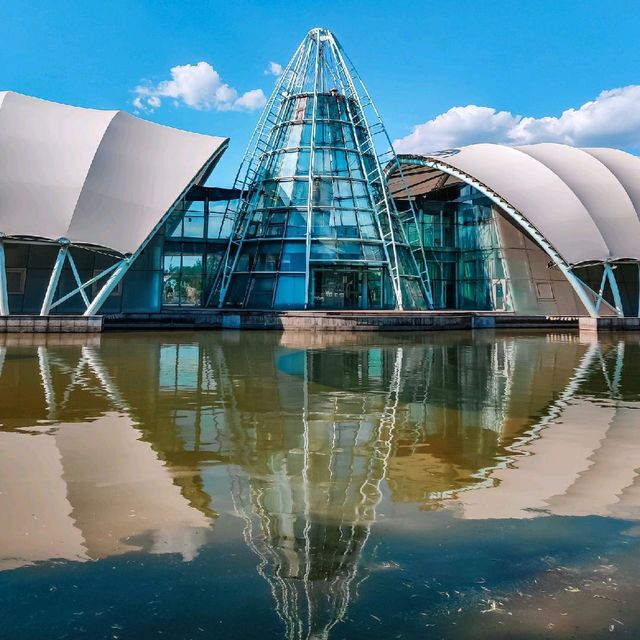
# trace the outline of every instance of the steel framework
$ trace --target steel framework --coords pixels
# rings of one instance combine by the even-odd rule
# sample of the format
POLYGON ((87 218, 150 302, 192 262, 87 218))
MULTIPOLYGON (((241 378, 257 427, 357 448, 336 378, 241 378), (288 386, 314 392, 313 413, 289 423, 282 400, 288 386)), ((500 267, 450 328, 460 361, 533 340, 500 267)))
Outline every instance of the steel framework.
MULTIPOLYGON (((40 311, 40 316, 47 316, 55 308, 76 295, 80 295, 85 307, 84 316, 91 316, 96 314, 114 290, 119 285, 131 266, 171 215, 193 185, 204 175, 213 168, 228 146, 228 142, 224 142, 208 160, 168 210, 157 223, 143 242, 134 253, 125 256, 109 254, 116 261, 85 282, 82 281, 71 251, 73 245, 67 238, 62 238, 57 241, 58 253, 51 272, 40 311), (71 291, 55 299, 62 272, 66 263, 68 263, 77 286, 71 291), (102 280, 102 284, 93 299, 88 296, 87 288, 102 280)), ((0 316, 10 316, 5 263, 5 242, 35 244, 53 244, 44 240, 32 241, 16 238, 7 238, 0 235, 0 316)), ((87 248, 94 251, 101 251, 94 247, 79 246, 79 248, 87 248)))
MULTIPOLYGON (((458 179, 475 188, 493 202, 533 238, 563 274, 569 282, 590 316, 595 318, 600 317, 600 309, 603 304, 607 306, 620 317, 624 316, 623 306, 617 281, 615 275, 615 265, 604 263, 602 281, 598 292, 594 291, 574 273, 575 266, 566 262, 555 249, 527 218, 499 194, 485 184, 469 174, 458 169, 439 159, 402 158, 402 163, 407 164, 428 167, 442 172, 458 179), (604 295, 607 281, 609 282, 614 302, 613 307, 604 299, 604 295)), ((640 300, 638 313, 640 317, 640 300)))
POLYGON ((417 215, 409 198, 407 211, 399 212, 389 192, 383 166, 390 162, 396 165, 403 180, 402 172, 388 134, 369 94, 351 62, 333 34, 325 29, 312 29, 297 49, 278 81, 251 137, 235 179, 234 186, 242 195, 236 205, 228 204, 226 214, 234 213, 235 222, 218 278, 208 295, 208 303, 217 292, 219 306, 224 306, 232 277, 235 272, 257 198, 267 177, 266 168, 278 123, 282 122, 288 99, 295 95, 312 96, 310 152, 306 214, 305 289, 305 309, 310 306, 310 273, 313 202, 312 186, 315 175, 316 133, 319 94, 329 89, 329 84, 343 96, 362 173, 366 180, 368 196, 382 243, 385 263, 391 280, 397 308, 401 309, 408 305, 401 285, 402 277, 416 277, 428 307, 432 307, 432 296, 426 258, 421 238, 409 243, 399 219, 408 220, 417 225, 417 215), (414 276, 401 271, 398 248, 400 244, 408 246, 414 276), (376 140, 384 141, 385 149, 382 153, 376 151, 376 140), (363 136, 356 135, 361 130, 365 132, 363 136))

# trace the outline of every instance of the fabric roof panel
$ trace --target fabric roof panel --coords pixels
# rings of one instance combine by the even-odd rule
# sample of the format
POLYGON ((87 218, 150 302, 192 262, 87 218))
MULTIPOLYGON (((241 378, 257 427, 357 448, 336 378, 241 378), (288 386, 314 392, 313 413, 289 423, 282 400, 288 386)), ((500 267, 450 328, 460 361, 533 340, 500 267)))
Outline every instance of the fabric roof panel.
POLYGON ((100 246, 120 254, 133 253, 146 239, 179 196, 224 149, 228 139, 195 134, 147 122, 124 112, 87 109, 59 104, 10 92, 0 93, 0 233, 10 237, 35 237, 54 241, 65 238, 76 244, 100 246))
POLYGON ((539 144, 515 147, 520 151, 531 156, 552 170, 576 194, 591 216, 608 246, 610 259, 614 260, 639 257, 640 245, 640 226, 634 206, 627 193, 613 173, 593 156, 577 148, 553 143, 539 144))

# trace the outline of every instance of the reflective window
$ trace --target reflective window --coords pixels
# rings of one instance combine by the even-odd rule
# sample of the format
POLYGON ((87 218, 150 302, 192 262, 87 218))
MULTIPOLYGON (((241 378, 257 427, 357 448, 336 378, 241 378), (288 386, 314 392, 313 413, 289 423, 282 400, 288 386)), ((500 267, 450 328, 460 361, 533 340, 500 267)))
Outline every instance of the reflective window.
POLYGON ((303 275, 281 275, 278 280, 275 302, 275 308, 299 308, 304 306, 305 300, 305 279, 303 275))

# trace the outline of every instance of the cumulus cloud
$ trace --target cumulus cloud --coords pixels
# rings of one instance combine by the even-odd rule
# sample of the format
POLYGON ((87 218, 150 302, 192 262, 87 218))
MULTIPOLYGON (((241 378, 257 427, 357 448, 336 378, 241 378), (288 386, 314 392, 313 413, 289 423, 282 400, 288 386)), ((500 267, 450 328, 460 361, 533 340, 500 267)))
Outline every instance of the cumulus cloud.
POLYGON ((267 67, 264 72, 265 75, 272 75, 277 77, 283 74, 283 68, 281 64, 271 61, 270 61, 267 67))
POLYGON ((402 153, 424 153, 482 142, 489 142, 513 145, 546 142, 557 142, 577 146, 606 146, 640 148, 640 85, 630 85, 625 87, 603 91, 594 99, 576 109, 572 108, 565 111, 559 116, 527 117, 488 107, 469 105, 462 107, 454 107, 432 119, 415 127, 410 135, 394 141, 395 150, 402 153))
POLYGON ((134 89, 135 97, 133 101, 134 107, 141 111, 151 112, 160 107, 164 99, 170 99, 178 106, 183 105, 198 110, 207 110, 230 111, 259 109, 266 104, 266 97, 261 89, 254 89, 239 95, 237 90, 222 81, 217 71, 207 62, 201 61, 196 64, 179 65, 170 69, 170 79, 162 81, 157 84, 141 84, 134 89))

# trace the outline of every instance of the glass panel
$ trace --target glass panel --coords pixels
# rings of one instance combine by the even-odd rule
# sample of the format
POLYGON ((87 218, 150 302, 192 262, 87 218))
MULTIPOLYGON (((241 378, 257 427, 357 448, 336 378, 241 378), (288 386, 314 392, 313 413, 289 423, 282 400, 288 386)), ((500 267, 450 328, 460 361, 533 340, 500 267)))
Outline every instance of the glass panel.
POLYGON ((255 276, 251 281, 249 289, 249 293, 246 306, 249 308, 260 309, 271 308, 272 304, 274 286, 275 282, 275 276, 255 276))
POLYGON ((313 204, 316 206, 331 206, 333 199, 333 185, 332 180, 316 178, 313 182, 313 204))
POLYGON ((162 297, 163 304, 171 305, 179 303, 180 264, 181 262, 181 255, 164 255, 164 266, 163 299, 162 297))
POLYGON ((256 271, 277 271, 279 267, 279 261, 281 249, 281 242, 261 242, 257 254, 256 263, 254 267, 256 271))
POLYGON ((182 218, 180 218, 167 223, 167 229, 169 229, 169 234, 168 232, 169 237, 182 237, 183 234, 182 229, 182 218))
POLYGON ((285 242, 282 255, 281 268, 280 266, 281 271, 305 271, 306 267, 306 244, 303 242, 285 242))
POLYGON ((245 296, 247 287, 249 280, 249 276, 246 274, 236 274, 232 277, 225 301, 225 306, 236 307, 242 306, 245 296))
POLYGON ((367 212, 359 211, 357 214, 360 230, 361 237, 366 238, 378 238, 378 232, 372 212, 367 212))
POLYGON ((200 305, 202 280, 202 256, 195 256, 183 255, 182 260, 180 288, 180 304, 193 306, 200 305))
POLYGON ((236 265, 236 271, 243 272, 254 270, 253 269, 255 258, 256 243, 245 243, 242 248, 242 250, 236 265))
POLYGON ((356 212, 351 210, 345 211, 336 211, 333 217, 334 218, 333 223, 336 233, 338 237, 358 237, 358 228, 356 220, 356 212))
POLYGON ((288 127, 286 147, 299 147, 301 143, 301 139, 302 135, 303 125, 295 124, 288 127))
POLYGON ((216 213, 216 214, 209 215, 208 224, 207 237, 210 239, 218 239, 221 235, 224 216, 216 213))
POLYGON ((298 210, 291 210, 289 213, 289 218, 286 233, 286 237, 306 237, 306 227, 307 223, 306 218, 306 213, 298 210))
POLYGON ((312 237, 335 237, 335 230, 331 225, 332 213, 327 210, 314 210, 312 216, 312 237))
POLYGON ((344 260, 361 260, 363 257, 362 247, 360 243, 348 242, 339 242, 338 245, 338 258, 344 260))
POLYGON ((375 261, 384 261, 384 253, 382 245, 363 244, 364 251, 364 255, 365 259, 375 261))
POLYGON ((291 199, 291 205, 307 205, 308 197, 308 180, 296 180, 293 187, 293 193, 291 199))
POLYGON ((183 237, 196 238, 202 238, 204 235, 204 216, 192 216, 187 213, 184 218, 183 225, 183 237))
POLYGON ((281 275, 278 280, 275 302, 275 308, 291 308, 295 307, 299 308, 304 306, 305 301, 304 276, 285 275, 281 275))
POLYGON ((325 260, 329 260, 336 259, 336 248, 335 243, 323 241, 313 241, 311 247, 310 259, 325 260))
POLYGON ((330 123, 328 126, 328 142, 331 146, 344 147, 344 137, 342 127, 340 124, 334 123, 330 123))
POLYGON ((333 161, 332 174, 339 176, 346 176, 349 174, 347 166, 347 159, 346 152, 338 150, 333 150, 333 161))
POLYGON ((303 176, 308 175, 309 170, 310 152, 308 151, 300 151, 298 154, 298 159, 296 171, 296 176, 303 176))
POLYGON ((293 177, 296 172, 296 165, 298 157, 298 151, 289 151, 281 154, 282 158, 282 162, 279 171, 279 177, 293 177))

